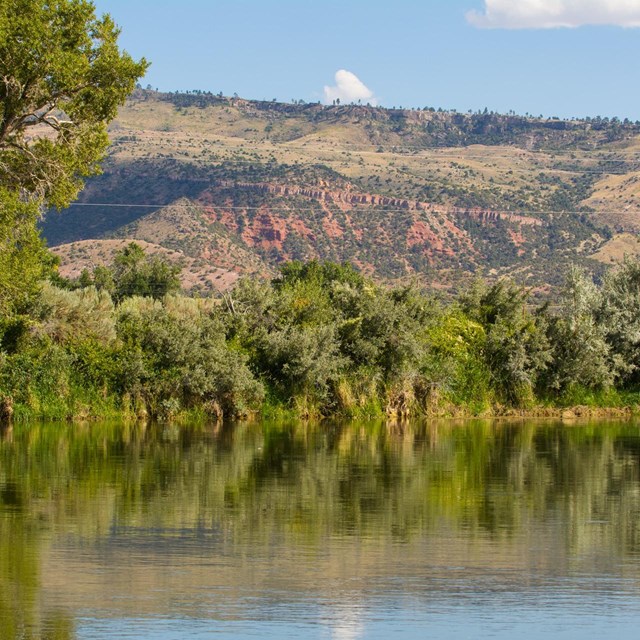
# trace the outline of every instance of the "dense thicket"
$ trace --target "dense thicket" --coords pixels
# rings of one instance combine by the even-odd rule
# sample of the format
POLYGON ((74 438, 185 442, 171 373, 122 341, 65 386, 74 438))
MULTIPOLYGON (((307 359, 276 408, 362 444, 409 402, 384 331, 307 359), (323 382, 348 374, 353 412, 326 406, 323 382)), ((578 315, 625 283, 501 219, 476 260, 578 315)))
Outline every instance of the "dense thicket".
POLYGON ((221 299, 191 299, 176 293, 177 271, 132 244, 117 254, 112 267, 100 267, 73 282, 61 280, 45 284, 26 313, 1 335, 0 396, 5 412, 64 417, 124 412, 167 418, 191 409, 219 417, 239 416, 266 409, 290 410, 301 416, 346 415, 483 413, 507 408, 578 402, 623 402, 620 391, 634 391, 640 378, 640 262, 627 260, 597 285, 577 268, 568 272, 562 297, 552 305, 533 308, 525 290, 510 281, 478 282, 456 299, 445 303, 412 286, 390 288, 375 284, 348 265, 314 262, 285 264, 272 282, 244 279, 221 299))
POLYGON ((108 15, 97 17, 94 4, 87 0, 0 0, 0 331, 12 330, 8 324, 24 313, 49 266, 36 223, 45 209, 67 207, 77 196, 86 178, 100 172, 99 162, 104 158, 108 145, 107 126, 148 66, 144 59, 137 62, 118 47, 119 29, 108 15))

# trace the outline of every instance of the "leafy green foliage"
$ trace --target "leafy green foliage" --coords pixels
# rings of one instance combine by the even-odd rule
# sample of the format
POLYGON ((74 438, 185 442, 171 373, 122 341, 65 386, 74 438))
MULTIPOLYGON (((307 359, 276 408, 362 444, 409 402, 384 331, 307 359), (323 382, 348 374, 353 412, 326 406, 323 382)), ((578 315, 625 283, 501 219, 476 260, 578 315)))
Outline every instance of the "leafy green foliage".
MULTIPOLYGON (((32 222, 39 212, 36 204, 22 198, 18 194, 0 186, 0 317, 7 319, 13 315, 22 313, 38 290, 39 284, 51 270, 52 264, 48 257, 38 232, 32 222)), ((0 336, 2 330, 0 321, 0 336)))
POLYGON ((185 298, 167 298, 163 303, 149 299, 135 297, 127 300, 119 306, 117 319, 118 335, 122 343, 119 355, 121 392, 141 397, 152 414, 159 415, 170 408, 192 407, 196 405, 207 405, 213 410, 215 404, 227 415, 242 414, 261 402, 263 392, 260 384, 253 379, 246 366, 244 356, 226 346, 223 327, 213 310, 204 302, 185 298))
POLYGON ((94 4, 85 0, 0 0, 0 174, 0 339, 15 341, 16 327, 21 324, 20 316, 34 300, 40 282, 54 264, 47 258, 36 225, 44 208, 65 208, 78 195, 86 177, 97 173, 108 144, 107 125, 147 67, 146 60, 136 62, 116 46, 119 31, 109 16, 96 18, 94 4))
POLYGON ((598 319, 606 333, 606 339, 613 353, 621 362, 621 377, 624 382, 634 384, 640 383, 640 261, 627 257, 619 267, 608 272, 605 277, 602 289, 602 306, 598 319))
MULTIPOLYGON (((640 263, 628 260, 598 287, 578 269, 570 270, 562 297, 554 307, 532 308, 527 292, 512 282, 478 283, 448 307, 412 286, 380 287, 347 265, 315 262, 285 264, 272 282, 244 279, 219 301, 175 296, 126 296, 114 305, 108 292, 90 285, 73 289, 44 285, 29 313, 17 327, 12 345, 0 354, 0 398, 11 398, 20 411, 63 417, 91 411, 127 410, 164 419, 192 409, 218 417, 245 415, 269 404, 309 417, 338 413, 363 416, 385 412, 394 419, 418 412, 441 415, 455 413, 461 407, 472 413, 532 406, 536 401, 555 402, 623 403, 634 391, 639 368, 637 336, 640 263)), ((120 257, 125 265, 139 264, 145 253, 129 246, 120 257)))
POLYGON ((430 302, 410 287, 390 291, 375 285, 349 266, 311 261, 306 264, 296 262, 285 264, 270 288, 243 281, 227 300, 227 325, 230 338, 238 342, 248 354, 253 370, 271 386, 278 397, 305 396, 307 403, 324 406, 325 411, 341 404, 340 393, 348 388, 370 388, 363 403, 405 384, 413 385, 418 374, 418 365, 427 349, 424 325, 429 316, 430 302), (364 383, 373 380, 373 387, 364 383))
MULTIPOLYGON (((113 265, 113 293, 115 301, 119 301, 128 296, 148 296, 159 299, 180 289, 179 277, 180 267, 170 264, 158 257, 147 257, 141 247, 135 243, 130 243, 126 248, 116 254, 113 265)), ((98 274, 98 279, 108 279, 106 274, 98 274)))
POLYGON ((94 4, 85 0, 1 0, 0 5, 0 61, 3 81, 0 87, 0 184, 16 192, 25 191, 49 206, 65 207, 76 197, 83 184, 82 178, 97 173, 108 142, 105 128, 147 67, 146 60, 136 61, 117 47, 119 31, 109 16, 96 17, 94 4))
POLYGON ((92 340, 100 344, 109 344, 115 340, 114 305, 107 291, 99 291, 92 287, 74 291, 60 289, 48 283, 44 283, 38 302, 31 314, 39 321, 34 330, 35 335, 46 336, 56 343, 79 342, 92 340))
POLYGON ((85 269, 76 281, 66 282, 71 287, 89 288, 94 287, 98 290, 108 292, 116 303, 121 303, 126 297, 149 297, 159 300, 180 290, 180 266, 168 262, 160 257, 146 255, 142 247, 135 242, 131 242, 128 246, 116 253, 111 265, 96 265, 91 272, 85 269))
POLYGON ((491 395, 489 370, 483 356, 486 334, 483 326, 470 318, 459 309, 446 309, 428 328, 429 355, 421 364, 422 374, 453 402, 465 404, 478 411, 486 409, 491 395))
POLYGON ((462 299, 462 308, 469 317, 483 327, 485 334, 485 341, 483 347, 483 356, 490 375, 490 386, 500 400, 511 405, 525 405, 533 401, 533 391, 539 373, 545 369, 550 358, 549 347, 545 334, 535 316, 529 314, 526 307, 527 293, 515 284, 502 280, 491 286, 479 284, 462 299))
POLYGON ((605 389, 611 387, 617 374, 619 360, 614 358, 611 347, 606 338, 607 328, 597 319, 602 303, 602 293, 582 271, 574 267, 568 273, 566 283, 562 293, 560 309, 557 314, 548 318, 547 336, 553 348, 552 358, 540 382, 544 389, 562 393, 573 387, 579 387, 589 389, 605 389))

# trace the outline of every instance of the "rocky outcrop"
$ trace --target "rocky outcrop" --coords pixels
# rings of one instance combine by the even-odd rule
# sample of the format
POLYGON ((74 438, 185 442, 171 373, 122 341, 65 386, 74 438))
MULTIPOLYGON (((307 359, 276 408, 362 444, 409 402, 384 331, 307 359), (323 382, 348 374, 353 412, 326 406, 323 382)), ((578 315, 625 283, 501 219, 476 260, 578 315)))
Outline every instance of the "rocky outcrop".
POLYGON ((403 251, 422 256, 429 264, 455 263, 463 255, 464 259, 481 260, 472 238, 464 227, 464 218, 472 218, 488 225, 501 221, 509 222, 509 228, 505 230, 505 240, 519 247, 527 241, 522 228, 542 225, 541 221, 531 216, 479 208, 454 208, 425 202, 356 191, 348 184, 343 189, 330 189, 325 182, 310 186, 269 182, 224 182, 206 190, 200 198, 211 220, 223 224, 229 231, 238 234, 247 247, 257 249, 283 260, 304 256, 322 258, 328 249, 331 256, 342 255, 345 260, 365 262, 373 247, 389 256, 391 260, 402 260, 407 264, 403 251), (314 203, 311 208, 301 203, 300 198, 314 203), (238 205, 240 201, 251 202, 251 206, 238 205), (247 199, 243 194, 254 194, 247 199))
POLYGON ((494 221, 501 220, 520 225, 533 225, 538 226, 543 223, 537 218, 510 212, 478 208, 455 208, 424 202, 375 194, 355 192, 349 188, 342 190, 330 190, 321 188, 279 184, 275 183, 240 183, 222 182, 217 187, 227 189, 232 187, 244 190, 251 190, 266 194, 282 197, 302 197, 322 202, 341 205, 395 208, 399 210, 432 212, 447 215, 467 215, 482 221, 494 221))

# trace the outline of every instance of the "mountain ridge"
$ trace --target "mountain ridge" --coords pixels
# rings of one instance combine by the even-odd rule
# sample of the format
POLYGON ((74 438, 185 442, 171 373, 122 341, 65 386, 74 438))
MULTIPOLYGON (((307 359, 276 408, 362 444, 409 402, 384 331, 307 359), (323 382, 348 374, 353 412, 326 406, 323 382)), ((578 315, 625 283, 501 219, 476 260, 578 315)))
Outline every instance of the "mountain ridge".
POLYGON ((48 215, 42 229, 52 245, 130 235, 154 242, 163 234, 149 226, 167 224, 167 206, 190 203, 202 220, 161 239, 173 251, 194 244, 184 255, 228 271, 267 275, 284 259, 312 259, 349 260, 374 277, 385 280, 416 276, 427 282, 450 282, 480 272, 495 277, 515 274, 532 284, 556 286, 561 265, 575 261, 598 274, 603 262, 593 258, 615 235, 640 231, 640 124, 604 119, 564 121, 487 113, 465 114, 433 110, 397 110, 355 105, 286 104, 198 94, 163 94, 137 90, 111 127, 112 147, 103 175, 89 181, 79 203, 60 216, 48 215), (165 209, 164 218, 153 213, 165 209))

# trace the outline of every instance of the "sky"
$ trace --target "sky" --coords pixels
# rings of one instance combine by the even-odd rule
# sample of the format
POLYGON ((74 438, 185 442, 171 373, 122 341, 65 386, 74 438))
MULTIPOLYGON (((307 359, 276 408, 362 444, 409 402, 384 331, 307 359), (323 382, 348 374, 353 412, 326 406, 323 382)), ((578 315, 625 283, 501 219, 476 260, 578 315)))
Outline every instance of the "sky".
POLYGON ((152 64, 142 83, 166 91, 202 89, 251 99, 360 102, 392 107, 431 107, 463 111, 483 109, 567 118, 599 115, 640 120, 640 0, 95 0, 98 13, 110 13, 122 30, 120 44, 135 57, 145 56, 152 64))

